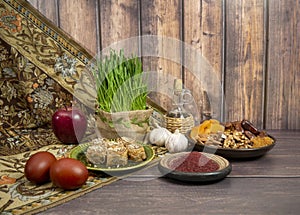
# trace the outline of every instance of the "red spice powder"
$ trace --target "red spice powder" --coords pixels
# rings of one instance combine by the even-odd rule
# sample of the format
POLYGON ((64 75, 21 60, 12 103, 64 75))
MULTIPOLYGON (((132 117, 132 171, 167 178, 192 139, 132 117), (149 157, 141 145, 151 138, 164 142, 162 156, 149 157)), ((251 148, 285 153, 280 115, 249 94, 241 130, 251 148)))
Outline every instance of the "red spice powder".
POLYGON ((215 161, 200 153, 196 152, 190 152, 189 155, 178 158, 174 160, 171 164, 171 168, 177 171, 186 172, 213 172, 219 169, 219 164, 215 161))

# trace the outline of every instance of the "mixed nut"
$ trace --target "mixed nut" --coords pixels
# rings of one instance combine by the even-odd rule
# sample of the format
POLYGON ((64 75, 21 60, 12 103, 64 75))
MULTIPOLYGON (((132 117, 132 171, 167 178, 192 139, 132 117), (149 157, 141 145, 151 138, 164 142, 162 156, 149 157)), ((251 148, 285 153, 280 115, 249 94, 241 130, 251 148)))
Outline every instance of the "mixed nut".
POLYGON ((269 136, 265 131, 260 131, 251 123, 247 120, 238 121, 222 124, 216 120, 212 119, 210 120, 206 120, 199 125, 194 127, 191 132, 190 136, 196 141, 202 144, 214 146, 223 148, 236 149, 243 149, 258 148, 266 146, 274 143, 274 139, 269 136))

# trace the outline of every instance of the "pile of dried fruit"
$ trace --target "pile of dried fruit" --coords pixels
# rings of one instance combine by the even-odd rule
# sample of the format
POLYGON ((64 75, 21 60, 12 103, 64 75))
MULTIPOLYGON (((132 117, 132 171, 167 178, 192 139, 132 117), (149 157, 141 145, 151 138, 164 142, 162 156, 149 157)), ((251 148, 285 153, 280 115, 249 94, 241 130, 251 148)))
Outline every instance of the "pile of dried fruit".
POLYGON ((192 128, 190 136, 196 141, 202 144, 208 145, 212 145, 218 147, 234 149, 241 149, 258 148, 266 146, 273 144, 274 140, 264 131, 260 131, 252 125, 253 124, 246 120, 224 123, 226 124, 222 124, 217 120, 212 119, 210 120, 206 120, 199 125, 192 128))

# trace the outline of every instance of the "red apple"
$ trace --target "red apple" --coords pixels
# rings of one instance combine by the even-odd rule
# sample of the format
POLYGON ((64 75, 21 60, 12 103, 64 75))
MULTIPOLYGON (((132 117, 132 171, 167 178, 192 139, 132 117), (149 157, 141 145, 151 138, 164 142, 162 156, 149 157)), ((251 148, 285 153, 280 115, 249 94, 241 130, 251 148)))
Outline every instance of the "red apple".
POLYGON ((82 112, 82 111, 77 108, 71 107, 67 107, 60 109, 55 112, 52 117, 52 128, 54 133, 58 139, 64 143, 69 144, 75 144, 79 143, 82 139, 86 131, 87 127, 87 121, 85 116, 82 112))

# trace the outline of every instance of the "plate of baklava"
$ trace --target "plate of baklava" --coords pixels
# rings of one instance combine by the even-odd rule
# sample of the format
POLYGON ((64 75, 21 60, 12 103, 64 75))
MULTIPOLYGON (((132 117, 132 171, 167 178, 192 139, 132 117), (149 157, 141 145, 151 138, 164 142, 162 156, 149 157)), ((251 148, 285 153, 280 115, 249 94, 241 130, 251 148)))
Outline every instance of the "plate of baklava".
POLYGON ((115 139, 99 138, 95 139, 90 142, 80 144, 72 149, 69 154, 69 157, 79 160, 86 165, 88 170, 98 171, 102 171, 108 173, 114 173, 127 172, 134 171, 143 167, 149 163, 154 157, 155 153, 150 145, 143 144, 137 141, 127 138, 120 137, 115 139))

